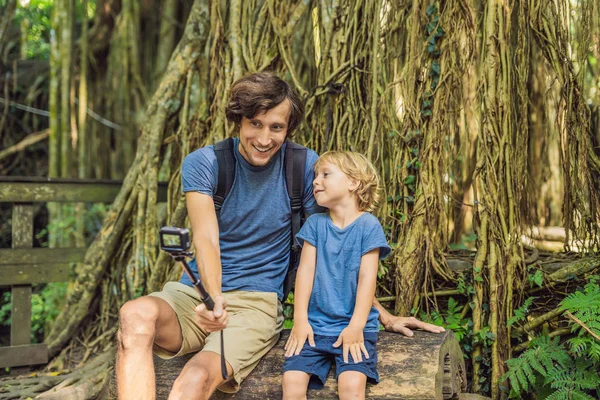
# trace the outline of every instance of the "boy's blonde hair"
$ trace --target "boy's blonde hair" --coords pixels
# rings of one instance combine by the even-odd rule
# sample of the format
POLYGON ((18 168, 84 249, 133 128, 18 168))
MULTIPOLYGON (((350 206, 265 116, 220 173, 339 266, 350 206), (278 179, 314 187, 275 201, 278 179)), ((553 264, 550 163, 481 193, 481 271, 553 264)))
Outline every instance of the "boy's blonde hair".
POLYGON ((370 212, 376 210, 379 199, 380 180, 375 168, 369 160, 363 155, 357 152, 345 151, 328 151, 319 157, 314 167, 316 173, 323 164, 328 163, 335 165, 351 179, 357 181, 359 185, 355 192, 358 202, 357 206, 360 211, 366 211, 370 212))

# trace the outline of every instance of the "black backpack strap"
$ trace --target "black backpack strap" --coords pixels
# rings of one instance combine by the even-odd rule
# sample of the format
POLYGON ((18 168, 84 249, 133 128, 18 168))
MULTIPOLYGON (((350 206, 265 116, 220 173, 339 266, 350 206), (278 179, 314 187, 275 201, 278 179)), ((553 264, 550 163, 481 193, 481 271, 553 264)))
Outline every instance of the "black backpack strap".
POLYGON ((218 216, 222 206, 233 185, 235 174, 235 159, 233 147, 233 138, 228 138, 218 142, 214 146, 218 167, 218 173, 217 190, 213 197, 216 212, 218 216))
POLYGON ((288 195, 291 201, 292 221, 292 249, 300 250, 295 240, 296 235, 300 229, 304 210, 302 204, 304 188, 304 179, 307 150, 306 148, 295 143, 288 141, 286 146, 285 165, 286 180, 288 195))
POLYGON ((288 194, 290 199, 292 215, 291 228, 291 237, 290 260, 289 267, 284 281, 283 292, 283 301, 286 300, 295 282, 296 273, 299 264, 301 249, 296 240, 296 236, 300 229, 303 221, 304 211, 302 202, 304 189, 304 178, 307 152, 307 148, 288 141, 285 156, 285 163, 286 183, 288 194))

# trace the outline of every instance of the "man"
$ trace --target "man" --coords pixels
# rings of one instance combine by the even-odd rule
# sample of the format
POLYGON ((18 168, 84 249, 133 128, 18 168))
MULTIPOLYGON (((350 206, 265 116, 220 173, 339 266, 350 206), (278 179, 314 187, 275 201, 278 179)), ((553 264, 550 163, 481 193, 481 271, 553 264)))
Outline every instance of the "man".
MULTIPOLYGON (((291 211, 286 185, 283 158, 286 141, 303 119, 304 105, 286 82, 270 73, 256 73, 243 78, 233 84, 226 112, 228 120, 236 124, 240 137, 233 140, 236 163, 235 181, 217 217, 213 197, 217 189, 218 166, 213 145, 198 149, 186 157, 182 169, 182 179, 197 259, 190 264, 199 274, 215 304, 213 312, 207 310, 185 276, 181 282, 168 282, 162 291, 130 301, 121 308, 116 370, 119 399, 152 399, 156 396, 152 351, 164 359, 199 351, 186 365, 175 382, 169 399, 208 399, 216 388, 226 392, 236 392, 242 381, 277 341, 283 325, 282 305, 283 295, 282 285, 289 262, 291 211), (220 335, 212 333, 224 330, 225 354, 229 378, 225 382, 220 374, 220 335)), ((419 328, 440 333, 443 329, 411 318, 394 317, 375 301, 383 325, 389 330, 411 335, 410 328, 419 328)), ((318 155, 309 149, 306 159, 303 198, 303 207, 307 215, 319 211, 312 193, 313 167, 318 155)))

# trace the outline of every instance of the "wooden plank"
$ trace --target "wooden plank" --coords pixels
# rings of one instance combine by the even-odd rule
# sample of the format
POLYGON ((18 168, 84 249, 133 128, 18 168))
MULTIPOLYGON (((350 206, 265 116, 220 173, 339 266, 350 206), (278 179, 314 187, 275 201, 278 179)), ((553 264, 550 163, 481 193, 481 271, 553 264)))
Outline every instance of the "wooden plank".
MULTIPOLYGON (((30 344, 31 326, 31 299, 32 289, 30 284, 26 286, 13 286, 11 292, 12 296, 11 321, 11 346, 30 344)), ((12 246, 16 249, 22 249, 31 248, 33 243, 33 204, 16 204, 13 206, 12 223, 12 246)))
POLYGON ((19 202, 19 204, 14 204, 12 215, 12 247, 15 249, 31 248, 33 244, 33 205, 27 203, 19 202))
POLYGON ((38 202, 104 202, 108 203, 112 202, 118 193, 121 187, 120 183, 102 183, 95 185, 82 185, 75 183, 56 183, 52 182, 42 183, 34 183, 22 182, 12 183, 0 183, 0 202, 15 202, 19 201, 38 202))
MULTIPOLYGON (((51 180, 36 182, 14 182, 3 180, 0 183, 0 202, 79 202, 102 203, 111 203, 115 199, 121 188, 123 182, 117 181, 103 181, 94 183, 86 182, 59 182, 51 180)), ((167 183, 159 183, 157 198, 159 202, 167 201, 167 183)))
POLYGON ((29 345, 5 347, 0 347, 0 368, 10 367, 14 367, 30 365, 44 364, 48 362, 48 352, 46 344, 32 344, 34 345, 29 345))
POLYGON ((11 292, 12 296, 11 321, 11 346, 22 345, 26 345, 31 343, 31 301, 32 289, 31 285, 26 285, 22 286, 13 286, 11 292))
POLYGON ((19 285, 34 284, 54 282, 61 282, 68 281, 71 268, 69 264, 44 263, 44 264, 10 265, 5 265, 0 267, 0 287, 4 286, 19 285))
POLYGON ((35 248, 33 249, 0 249, 0 272, 1 274, 5 265, 36 265, 48 263, 56 263, 66 264, 74 262, 83 262, 87 248, 35 248))

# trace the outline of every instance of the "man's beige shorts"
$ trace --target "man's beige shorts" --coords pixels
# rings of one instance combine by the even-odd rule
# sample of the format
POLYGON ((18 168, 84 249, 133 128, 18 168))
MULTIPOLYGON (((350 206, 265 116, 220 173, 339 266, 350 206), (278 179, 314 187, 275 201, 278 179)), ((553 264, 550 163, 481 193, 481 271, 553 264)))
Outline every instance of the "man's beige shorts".
MULTIPOLYGON (((232 291, 222 293, 227 302, 227 309, 229 316, 228 327, 224 330, 225 356, 227 361, 233 368, 233 378, 221 385, 218 390, 230 393, 236 392, 243 379, 251 372, 261 359, 277 342, 282 329, 284 319, 281 304, 278 300, 276 292, 269 292, 232 291)), ((194 320, 194 309, 201 301, 199 295, 192 287, 176 282, 167 282, 161 292, 154 292, 149 295, 163 299, 173 308, 178 317, 183 337, 182 348, 175 354, 155 345, 153 350, 160 358, 167 359, 198 351, 209 351, 220 354, 220 332, 215 332, 208 335, 198 327, 194 320)))

